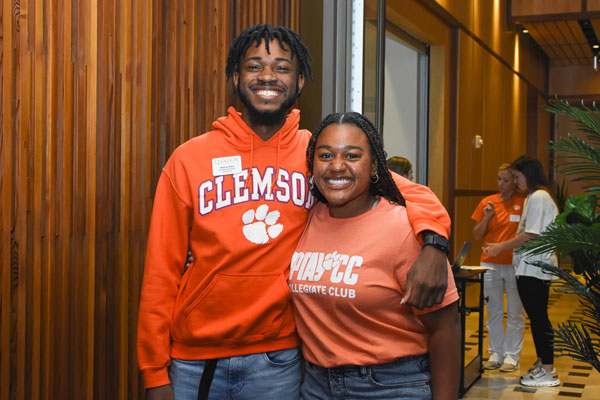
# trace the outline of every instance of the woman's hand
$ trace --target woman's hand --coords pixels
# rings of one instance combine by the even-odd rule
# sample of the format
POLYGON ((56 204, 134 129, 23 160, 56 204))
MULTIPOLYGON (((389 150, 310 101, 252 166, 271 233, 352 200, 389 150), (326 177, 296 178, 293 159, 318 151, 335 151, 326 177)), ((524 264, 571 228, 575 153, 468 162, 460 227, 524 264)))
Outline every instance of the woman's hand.
POLYGON ((494 213, 494 204, 490 201, 488 201, 486 205, 483 209, 483 214, 486 219, 488 219, 492 217, 494 213))
POLYGON ((504 243, 485 243, 483 249, 482 247, 484 254, 485 254, 491 257, 494 257, 501 253, 501 252, 505 250, 503 244, 504 243))

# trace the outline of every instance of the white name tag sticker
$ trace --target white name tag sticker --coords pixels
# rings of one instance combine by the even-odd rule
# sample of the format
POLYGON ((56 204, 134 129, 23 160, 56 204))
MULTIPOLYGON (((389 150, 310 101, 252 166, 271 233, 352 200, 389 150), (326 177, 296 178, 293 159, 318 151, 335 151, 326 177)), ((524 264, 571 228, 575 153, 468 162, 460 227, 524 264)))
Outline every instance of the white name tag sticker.
POLYGON ((510 214, 510 222, 520 222, 520 215, 510 214))
POLYGON ((242 173, 241 156, 237 155, 239 156, 235 156, 216 158, 212 158, 212 167, 214 177, 219 176, 228 175, 242 173))

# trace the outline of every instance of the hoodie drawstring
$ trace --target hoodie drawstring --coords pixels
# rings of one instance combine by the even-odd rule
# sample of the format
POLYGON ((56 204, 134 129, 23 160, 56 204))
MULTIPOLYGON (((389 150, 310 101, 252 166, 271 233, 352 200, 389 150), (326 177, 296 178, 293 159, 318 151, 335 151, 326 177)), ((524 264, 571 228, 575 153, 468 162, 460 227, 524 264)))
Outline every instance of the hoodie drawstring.
POLYGON ((281 137, 281 133, 278 133, 277 152, 276 164, 274 177, 273 177, 272 182, 272 186, 273 188, 272 190, 274 193, 277 187, 278 179, 278 175, 280 163, 280 153, 281 137))
POLYGON ((248 173, 248 178, 246 182, 246 186, 248 189, 250 194, 252 188, 253 187, 248 185, 251 184, 253 185, 253 156, 254 140, 254 136, 250 135, 251 140, 250 153, 250 163, 248 173))

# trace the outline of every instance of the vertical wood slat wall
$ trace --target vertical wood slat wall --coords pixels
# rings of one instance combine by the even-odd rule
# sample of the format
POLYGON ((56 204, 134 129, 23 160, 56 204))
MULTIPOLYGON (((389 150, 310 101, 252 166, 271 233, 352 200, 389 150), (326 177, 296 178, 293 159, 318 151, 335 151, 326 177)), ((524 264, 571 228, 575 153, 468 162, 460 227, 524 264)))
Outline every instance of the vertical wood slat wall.
POLYGON ((137 399, 143 396, 137 367, 135 347, 138 303, 146 242, 154 189, 163 164, 178 144, 209 129, 211 121, 225 113, 233 98, 224 74, 227 51, 233 37, 246 27, 262 21, 299 28, 299 0, 154 0, 150 1, 96 0, 3 0, 0 12, 0 80, 2 84, 0 110, 0 228, 0 399, 137 399))

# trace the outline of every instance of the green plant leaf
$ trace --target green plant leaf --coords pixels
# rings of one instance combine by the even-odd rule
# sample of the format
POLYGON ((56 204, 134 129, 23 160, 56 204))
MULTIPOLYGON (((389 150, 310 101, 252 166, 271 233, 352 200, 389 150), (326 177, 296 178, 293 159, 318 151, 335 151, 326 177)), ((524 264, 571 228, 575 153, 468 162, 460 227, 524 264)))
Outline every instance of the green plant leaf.
POLYGON ((589 332, 586 328, 585 324, 577 325, 570 323, 563 323, 558 325, 558 329, 554 330, 556 339, 555 342, 555 349, 559 356, 568 356, 579 361, 585 362, 591 365, 598 371, 600 371, 600 360, 597 358, 600 351, 600 346, 594 343, 589 332))
POLYGON ((537 255, 555 251, 561 255, 569 255, 574 252, 579 251, 588 252, 593 255, 600 254, 600 224, 596 224, 588 226, 581 224, 567 224, 565 225, 552 225, 542 234, 530 240, 523 246, 515 250, 518 253, 537 255))
POLYGON ((598 198, 592 194, 583 194, 575 196, 571 195, 566 201, 564 206, 565 211, 556 217, 555 222, 558 225, 564 225, 568 223, 575 224, 577 223, 587 225, 591 225, 596 222, 600 222, 600 214, 596 214, 596 210, 598 205, 598 198))

